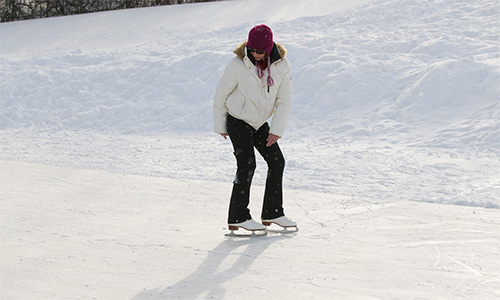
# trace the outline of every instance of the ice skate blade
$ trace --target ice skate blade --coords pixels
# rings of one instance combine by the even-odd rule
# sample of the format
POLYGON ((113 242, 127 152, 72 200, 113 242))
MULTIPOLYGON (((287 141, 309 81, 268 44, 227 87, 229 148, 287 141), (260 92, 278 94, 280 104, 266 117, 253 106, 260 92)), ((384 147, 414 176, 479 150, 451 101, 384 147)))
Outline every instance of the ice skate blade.
POLYGON ((279 229, 267 229, 267 232, 272 233, 287 234, 291 234, 296 233, 299 231, 298 227, 294 226, 290 226, 292 227, 282 227, 279 229))
POLYGON ((297 228, 297 225, 285 226, 280 224, 276 222, 270 221, 262 221, 262 224, 267 227, 272 226, 273 224, 278 226, 282 228, 297 228))
POLYGON ((225 236, 230 237, 241 237, 246 238, 259 237, 266 236, 268 231, 262 230, 247 231, 244 233, 237 233, 233 232, 236 230, 230 230, 230 233, 225 234, 225 236))
POLYGON ((263 221, 263 226, 264 224, 267 228, 267 232, 274 233, 286 234, 295 233, 299 231, 299 229, 297 225, 291 226, 284 226, 280 225, 277 223, 273 222, 269 222, 263 221))

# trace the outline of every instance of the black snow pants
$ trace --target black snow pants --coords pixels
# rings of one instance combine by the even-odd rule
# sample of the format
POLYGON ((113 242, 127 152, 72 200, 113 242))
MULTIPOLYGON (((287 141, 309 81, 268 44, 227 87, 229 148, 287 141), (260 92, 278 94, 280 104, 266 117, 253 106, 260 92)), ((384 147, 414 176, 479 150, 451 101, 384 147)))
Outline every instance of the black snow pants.
POLYGON ((254 148, 259 152, 267 163, 268 168, 261 219, 271 219, 280 217, 284 215, 283 206, 283 194, 282 187, 283 173, 285 165, 285 159, 277 142, 268 148, 266 145, 269 134, 269 126, 267 122, 257 130, 245 122, 228 115, 227 120, 227 130, 234 148, 234 153, 237 163, 237 171, 233 184, 233 188, 229 208, 228 223, 240 223, 252 218, 248 208, 250 196, 250 187, 256 166, 256 162, 254 148))

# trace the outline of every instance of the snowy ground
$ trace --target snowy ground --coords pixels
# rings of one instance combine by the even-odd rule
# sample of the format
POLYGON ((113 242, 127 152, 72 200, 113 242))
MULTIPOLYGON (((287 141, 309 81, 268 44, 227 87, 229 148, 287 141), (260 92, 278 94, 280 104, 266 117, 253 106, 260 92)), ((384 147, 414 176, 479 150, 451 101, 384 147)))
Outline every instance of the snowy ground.
MULTIPOLYGON (((0 133, 1 219, 0 294, 2 299, 315 299, 496 299, 500 298, 500 4, 493 0, 465 1, 366 0, 346 1, 315 0, 245 0, 130 10, 0 24, 0 133), (223 237, 229 195, 235 166, 230 143, 212 132, 212 95, 233 48, 244 39, 250 27, 263 22, 273 27, 276 40, 288 47, 294 85, 294 102, 286 134, 280 142, 287 160, 285 179, 285 210, 301 227, 297 235, 270 235, 261 239, 230 239, 223 237)), ((255 218, 259 215, 266 169, 259 159, 251 205, 255 218)))
MULTIPOLYGON (((388 204, 360 204, 343 195, 286 189, 287 212, 296 218, 302 227, 297 235, 270 235, 263 238, 228 239, 222 236, 227 202, 221 195, 227 195, 231 185, 227 183, 160 178, 14 162, 2 162, 3 203, 8 202, 8 206, 2 205, 2 291, 4 299, 260 299, 493 299, 500 297, 498 228, 500 223, 496 209, 400 201, 388 204)), ((252 208, 258 209, 258 197, 254 196, 252 208)), ((255 188, 255 194, 262 194, 262 188, 255 188)))

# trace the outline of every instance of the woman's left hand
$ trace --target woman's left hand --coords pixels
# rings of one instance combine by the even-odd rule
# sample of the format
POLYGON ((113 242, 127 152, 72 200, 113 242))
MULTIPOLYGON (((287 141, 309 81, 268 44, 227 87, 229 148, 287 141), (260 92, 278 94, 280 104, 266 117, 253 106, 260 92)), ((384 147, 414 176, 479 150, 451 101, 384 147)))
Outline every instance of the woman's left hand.
POLYGON ((267 137, 267 142, 266 146, 269 147, 276 143, 280 137, 276 135, 272 134, 269 134, 268 139, 267 137))

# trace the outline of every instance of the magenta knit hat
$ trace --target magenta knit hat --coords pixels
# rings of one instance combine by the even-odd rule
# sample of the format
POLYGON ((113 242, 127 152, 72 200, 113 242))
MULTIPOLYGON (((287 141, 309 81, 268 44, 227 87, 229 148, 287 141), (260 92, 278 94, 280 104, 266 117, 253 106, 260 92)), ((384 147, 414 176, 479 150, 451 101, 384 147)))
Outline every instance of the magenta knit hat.
POLYGON ((258 50, 262 50, 266 52, 269 57, 274 45, 273 40, 273 34, 270 28, 262 23, 262 25, 258 25, 254 27, 250 30, 246 47, 258 50))

